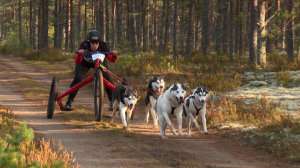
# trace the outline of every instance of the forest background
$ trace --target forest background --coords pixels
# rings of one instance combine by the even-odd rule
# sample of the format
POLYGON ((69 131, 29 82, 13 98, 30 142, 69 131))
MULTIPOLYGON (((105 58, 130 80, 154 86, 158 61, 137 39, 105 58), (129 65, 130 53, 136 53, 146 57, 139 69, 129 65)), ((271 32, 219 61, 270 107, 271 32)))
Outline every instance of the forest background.
POLYGON ((276 49, 287 51, 288 59, 294 60, 293 51, 298 51, 299 45, 297 34, 299 37, 299 4, 293 0, 173 0, 55 0, 1 0, 0 5, 0 33, 1 41, 4 42, 14 38, 14 47, 19 46, 18 50, 12 49, 8 52, 20 52, 30 46, 34 51, 46 48, 55 48, 65 51, 75 51, 80 43, 85 39, 88 31, 95 28, 100 31, 103 40, 108 43, 111 49, 121 48, 134 53, 155 51, 161 54, 172 54, 175 58, 179 56, 190 57, 192 51, 199 51, 204 55, 209 55, 210 51, 215 51, 217 55, 228 55, 231 60, 234 55, 239 56, 249 53, 249 60, 257 65, 266 64, 266 53, 272 53, 276 49))

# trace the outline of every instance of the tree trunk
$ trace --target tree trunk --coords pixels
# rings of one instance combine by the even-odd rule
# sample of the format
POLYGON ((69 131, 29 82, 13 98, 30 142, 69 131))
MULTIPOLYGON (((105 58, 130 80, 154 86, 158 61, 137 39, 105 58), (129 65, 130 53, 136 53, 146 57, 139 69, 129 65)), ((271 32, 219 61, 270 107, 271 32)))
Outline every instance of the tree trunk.
POLYGON ((35 51, 37 49, 36 46, 36 0, 32 0, 33 13, 32 26, 32 35, 31 33, 32 37, 32 47, 35 51))
MULTIPOLYGON (((105 30, 106 34, 105 32, 106 36, 105 34, 105 40, 108 44, 109 47, 112 48, 111 45, 112 47, 112 40, 110 38, 110 31, 109 24, 110 26, 109 21, 110 17, 109 14, 109 10, 108 12, 109 8, 109 5, 108 0, 106 0, 105 3, 105 21, 106 19, 105 23, 106 21, 105 26, 106 26, 105 30)), ((111 18, 113 19, 113 15, 111 18)), ((113 5, 112 8, 110 9, 113 9, 113 5)), ((112 21, 113 23, 113 20, 112 21)), ((113 30, 113 27, 112 28, 113 30)))
POLYGON ((5 39, 6 29, 6 6, 4 2, 3 7, 3 25, 1 30, 2 30, 1 34, 2 34, 3 39, 5 39))
POLYGON ((104 8, 103 1, 104 0, 100 0, 99 8, 100 10, 99 9, 100 23, 100 30, 99 30, 101 37, 102 40, 104 40, 104 34, 105 36, 104 31, 105 27, 103 26, 106 24, 104 18, 104 10, 103 6, 104 8))
POLYGON ((240 6, 239 4, 240 0, 236 0, 236 13, 235 20, 236 18, 235 24, 236 22, 235 27, 235 43, 234 52, 236 53, 238 52, 239 44, 239 28, 240 20, 239 18, 240 12, 239 10, 240 6))
POLYGON ((41 35, 41 47, 40 49, 48 48, 48 0, 43 0, 42 3, 42 18, 41 35))
POLYGON ((153 25, 153 38, 154 36, 153 40, 153 44, 152 49, 155 49, 156 47, 157 42, 158 40, 157 33, 158 17, 158 13, 156 9, 157 8, 156 4, 156 0, 153 0, 153 11, 154 9, 153 13, 154 12, 153 16, 154 14, 153 25))
POLYGON ((178 15, 178 0, 174 0, 174 14, 173 23, 174 21, 173 30, 173 57, 176 58, 178 57, 178 53, 177 40, 177 31, 178 15))
POLYGON ((234 25, 234 4, 233 0, 230 0, 230 19, 229 23, 230 27, 229 32, 229 56, 230 60, 233 60, 233 31, 235 26, 234 25))
MULTIPOLYGON (((112 0, 112 16, 111 27, 111 31, 109 32, 112 32, 108 35, 111 35, 111 39, 110 37, 111 43, 111 48, 116 48, 115 46, 116 42, 114 41, 116 41, 115 37, 117 36, 115 36, 116 30, 116 26, 115 28, 116 22, 115 24, 116 20, 116 0, 112 0)), ((106 16, 106 17, 110 17, 108 16, 110 15, 106 16)))
POLYGON ((59 49, 62 49, 63 36, 64 18, 65 18, 64 15, 65 15, 64 8, 65 10, 63 0, 59 0, 59 14, 60 12, 59 19, 59 39, 58 37, 59 45, 59 49))
POLYGON ((41 36, 42 22, 42 17, 41 19, 42 15, 42 3, 43 2, 39 1, 38 14, 38 48, 40 51, 41 47, 41 42, 42 44, 41 36))
POLYGON ((76 24, 77 22, 76 28, 77 26, 77 32, 79 33, 76 33, 77 44, 79 47, 79 43, 80 44, 82 39, 81 38, 81 34, 82 30, 81 25, 82 18, 81 17, 81 2, 82 1, 78 0, 77 5, 78 3, 77 16, 77 20, 76 24))
POLYGON ((33 25, 33 23, 32 16, 33 18, 32 13, 33 13, 32 8, 32 0, 30 0, 30 14, 29 25, 30 29, 29 27, 30 31, 29 37, 30 43, 31 48, 33 46, 32 43, 32 39, 33 27, 32 29, 33 25))
POLYGON ((239 34, 238 32, 239 36, 239 55, 242 55, 243 53, 243 49, 244 45, 243 47, 244 42, 243 35, 243 22, 242 18, 243 8, 243 0, 240 0, 240 8, 239 23, 239 34))
POLYGON ((286 29, 287 29, 287 40, 286 38, 287 42, 287 46, 286 50, 287 50, 288 59, 289 61, 293 61, 294 59, 293 55, 294 51, 293 47, 294 43, 293 40, 294 42, 294 32, 293 28, 294 24, 294 16, 293 11, 294 13, 294 7, 295 3, 294 0, 288 0, 287 8, 288 12, 292 15, 289 19, 289 21, 288 21, 286 29))
POLYGON ((134 9, 135 5, 133 0, 130 0, 131 3, 129 9, 129 17, 130 15, 129 22, 129 28, 128 26, 129 32, 129 37, 130 45, 132 48, 134 53, 138 52, 137 51, 136 39, 136 35, 135 26, 134 27, 135 20, 134 13, 135 13, 134 9))
POLYGON ((170 0, 167 0, 167 8, 166 15, 166 19, 165 24, 166 22, 165 27, 164 38, 163 51, 166 51, 168 45, 169 37, 170 20, 171 16, 170 18, 171 9, 170 6, 171 8, 170 0))
POLYGON ((197 22, 195 32, 195 49, 198 50, 199 50, 199 46, 200 32, 201 28, 200 30, 201 23, 200 25, 201 21, 200 15, 198 15, 197 20, 197 22))
MULTIPOLYGON (((282 37, 281 41, 282 39, 281 43, 282 41, 282 45, 281 47, 282 51, 285 51, 285 47, 286 35, 286 26, 285 28, 286 24, 286 20, 284 19, 282 19, 282 28, 281 26, 282 30, 282 37)), ((282 4, 282 9, 281 9, 284 14, 286 11, 286 7, 287 3, 286 5, 287 1, 285 0, 283 0, 283 4, 282 2, 283 6, 282 4)))
POLYGON ((260 9, 259 14, 260 14, 258 26, 258 33, 257 50, 258 51, 257 58, 258 56, 257 64, 263 67, 266 65, 266 42, 267 34, 265 22, 266 13, 265 6, 265 2, 264 0, 260 0, 258 3, 260 4, 260 9))
POLYGON ((54 24, 54 48, 59 48, 58 37, 58 30, 59 32, 58 23, 59 19, 58 18, 58 0, 55 0, 54 5, 54 22, 53 20, 54 24))
POLYGON ((185 1, 179 1, 182 3, 178 6, 181 6, 181 10, 179 18, 180 18, 179 25, 178 24, 179 28, 179 38, 178 36, 179 44, 179 54, 183 55, 184 53, 184 47, 185 49, 184 45, 186 40, 185 38, 186 32, 185 22, 187 19, 185 13, 185 1))
POLYGON ((72 52, 74 51, 75 43, 75 23, 74 16, 73 12, 74 14, 73 5, 73 0, 70 0, 70 51, 72 52))
POLYGON ((222 12, 222 0, 218 0, 217 3, 217 17, 215 29, 216 41, 215 49, 217 54, 217 56, 221 55, 221 41, 222 37, 221 28, 222 12))
POLYGON ((208 0, 204 0, 204 13, 202 32, 203 37, 202 40, 203 55, 209 55, 210 51, 210 21, 209 23, 210 19, 210 2, 212 1, 208 0))
POLYGON ((189 9, 189 15, 188 24, 187 39, 186 52, 185 56, 186 58, 190 56, 192 47, 191 48, 192 34, 193 34, 192 25, 194 24, 193 21, 194 23, 193 19, 194 15, 193 17, 194 11, 194 4, 195 0, 190 0, 189 9))
POLYGON ((22 34, 22 22, 21 17, 22 19, 21 14, 22 7, 21 4, 21 0, 19 0, 19 34, 20 42, 21 44, 22 34))
POLYGON ((249 61, 255 65, 256 65, 257 61, 257 10, 258 0, 253 0, 251 3, 251 8, 250 25, 250 31, 249 54, 249 61))
POLYGON ((116 5, 117 21, 117 40, 118 44, 120 44, 122 37, 122 24, 121 11, 121 7, 120 0, 116 0, 116 5))
MULTIPOLYGON (((147 28, 148 23, 147 25, 146 23, 146 7, 145 0, 143 0, 141 1, 142 13, 142 17, 143 33, 143 52, 146 52, 147 50, 147 30, 148 32, 147 28)), ((149 0, 146 0, 146 4, 147 2, 149 0)))
POLYGON ((160 53, 164 52, 163 47, 164 47, 163 43, 164 39, 165 38, 163 32, 164 34, 165 26, 166 15, 167 5, 167 0, 163 0, 163 7, 162 11, 161 24, 159 31, 159 53, 162 54, 160 53))
POLYGON ((84 16, 85 20, 84 25, 84 32, 87 33, 87 0, 85 0, 85 11, 84 16))
POLYGON ((142 39, 141 41, 142 36, 141 36, 142 29, 141 22, 141 15, 138 13, 141 13, 141 8, 139 7, 141 7, 139 2, 141 1, 139 0, 140 1, 134 0, 135 8, 134 7, 135 11, 134 13, 135 23, 135 30, 141 30, 141 31, 136 31, 136 38, 137 44, 136 42, 137 46, 137 49, 140 49, 141 47, 142 39))
MULTIPOLYGON (((276 10, 280 9, 280 0, 275 0, 275 10, 278 11, 276 10)), ((275 38, 274 43, 276 49, 278 49, 279 38, 277 38, 279 37, 275 38)), ((278 25, 279 19, 280 21, 279 17, 276 17, 275 20, 276 25, 278 25)))
MULTIPOLYGON (((266 47, 266 53, 272 53, 272 48, 273 40, 271 38, 267 38, 266 47)), ((273 3, 274 2, 270 1, 268 3, 268 8, 269 10, 267 12, 267 17, 268 19, 272 16, 273 10, 271 10, 275 8, 272 7, 273 3)), ((267 25, 268 30, 272 29, 271 28, 271 23, 273 22, 269 22, 267 25)))
POLYGON ((224 0, 225 2, 224 1, 223 12, 223 16, 222 14, 223 18, 223 42, 222 44, 223 54, 227 54, 228 48, 227 50, 228 46, 228 10, 229 0, 224 0))
POLYGON ((65 9, 65 49, 66 51, 69 47, 69 0, 66 0, 65 9))

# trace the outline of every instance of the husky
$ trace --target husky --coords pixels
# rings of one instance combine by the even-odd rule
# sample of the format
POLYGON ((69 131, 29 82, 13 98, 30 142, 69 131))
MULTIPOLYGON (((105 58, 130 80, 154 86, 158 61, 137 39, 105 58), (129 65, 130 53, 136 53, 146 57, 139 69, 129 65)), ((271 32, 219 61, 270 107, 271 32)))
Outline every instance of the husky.
POLYGON ((169 118, 169 114, 175 114, 177 118, 179 135, 182 135, 182 118, 183 108, 184 98, 186 94, 186 88, 185 88, 183 83, 179 84, 175 82, 174 82, 164 94, 159 96, 157 100, 156 106, 155 106, 158 117, 158 119, 160 126, 160 132, 163 140, 167 138, 166 132, 166 128, 167 124, 168 124, 172 132, 175 136, 176 132, 169 118))
POLYGON ((183 108, 184 115, 186 119, 187 124, 187 128, 188 138, 191 137, 191 120, 193 124, 194 124, 198 131, 200 131, 200 127, 195 118, 197 118, 199 115, 200 114, 202 119, 203 127, 205 134, 206 134, 210 133, 207 131, 205 113, 206 115, 206 100, 208 95, 208 91, 206 86, 205 83, 203 88, 199 87, 199 84, 197 87, 190 96, 186 97, 184 103, 185 101, 183 108))
POLYGON ((120 114, 124 130, 126 127, 128 131, 129 130, 131 130, 129 126, 132 113, 133 110, 139 98, 138 94, 136 89, 131 86, 126 85, 122 85, 120 86, 119 86, 114 89, 112 94, 113 110, 112 116, 114 117, 118 110, 120 113, 120 114))
POLYGON ((163 94, 163 93, 165 86, 164 78, 160 75, 154 75, 150 81, 149 80, 147 94, 145 98, 146 110, 145 124, 146 123, 148 123, 150 110, 151 111, 153 122, 154 129, 158 127, 158 123, 157 116, 155 109, 153 107, 155 106, 157 99, 159 95, 163 94))

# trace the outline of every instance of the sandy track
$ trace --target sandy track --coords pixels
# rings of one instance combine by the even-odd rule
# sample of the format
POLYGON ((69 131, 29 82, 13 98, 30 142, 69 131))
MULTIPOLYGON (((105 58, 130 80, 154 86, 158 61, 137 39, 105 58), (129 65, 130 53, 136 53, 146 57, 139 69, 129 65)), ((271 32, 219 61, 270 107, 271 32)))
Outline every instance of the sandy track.
MULTIPOLYGON (((50 88, 52 76, 47 74, 40 70, 15 60, 6 56, 0 55, 0 61, 1 65, 0 72, 0 104, 12 110, 20 119, 24 120, 38 133, 47 139, 53 138, 57 141, 61 141, 65 150, 74 151, 74 155, 77 163, 83 167, 175 167, 243 167, 247 168, 254 167, 286 167, 291 165, 284 162, 279 162, 277 159, 247 147, 241 147, 237 144, 219 139, 219 133, 212 129, 208 135, 194 131, 191 139, 186 139, 186 129, 183 136, 171 135, 169 129, 167 133, 170 137, 166 140, 161 140, 159 131, 152 128, 151 119, 148 124, 143 123, 144 117, 144 108, 140 107, 136 110, 134 120, 132 120, 131 125, 133 132, 138 134, 138 137, 133 138, 125 137, 123 135, 112 130, 104 130, 101 132, 93 133, 83 128, 77 129, 76 125, 64 123, 62 120, 54 116, 53 119, 46 119, 46 111, 47 107, 38 103, 23 99, 21 94, 15 91, 13 84, 6 79, 23 77, 32 79, 38 82, 46 88, 50 88)), ((80 103, 84 105, 93 106, 93 99, 91 90, 86 88, 79 91, 78 95, 75 100, 80 100, 80 103)), ((59 91, 63 91, 69 88, 69 83, 62 83, 59 83, 59 91)), ((111 115, 107 110, 108 104, 106 101, 104 114, 111 115)), ((121 120, 118 116, 114 122, 121 124, 121 120)), ((186 128, 184 121, 182 126, 186 128)))

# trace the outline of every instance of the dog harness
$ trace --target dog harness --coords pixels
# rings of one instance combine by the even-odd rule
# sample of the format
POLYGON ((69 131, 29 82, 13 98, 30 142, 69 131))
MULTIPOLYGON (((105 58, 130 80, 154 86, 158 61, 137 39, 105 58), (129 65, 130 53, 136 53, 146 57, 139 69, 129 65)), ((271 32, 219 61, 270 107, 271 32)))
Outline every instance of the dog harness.
MULTIPOLYGON (((196 110, 196 116, 199 115, 200 110, 204 107, 202 107, 198 109, 194 103, 193 101, 193 104, 196 110)), ((190 96, 187 101, 187 105, 186 103, 187 107, 189 107, 189 102, 190 98, 196 98, 194 96, 190 96)), ((183 107, 183 111, 186 118, 187 116, 187 115, 185 107, 183 107)))
POLYGON ((174 114, 174 112, 177 107, 173 107, 170 103, 170 102, 169 100, 169 104, 171 107, 171 114, 174 114))

